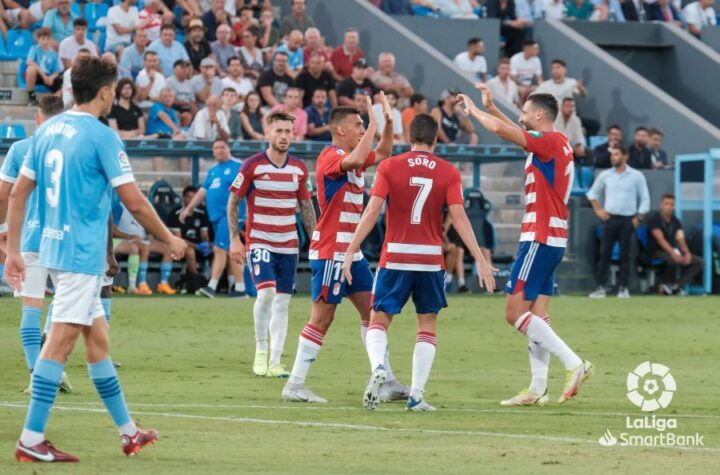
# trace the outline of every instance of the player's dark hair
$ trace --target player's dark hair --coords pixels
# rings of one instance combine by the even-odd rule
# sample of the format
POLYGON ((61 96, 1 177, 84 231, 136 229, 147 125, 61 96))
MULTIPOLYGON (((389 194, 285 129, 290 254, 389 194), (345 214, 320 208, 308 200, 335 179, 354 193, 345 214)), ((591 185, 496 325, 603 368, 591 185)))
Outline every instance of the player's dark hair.
POLYGON ((80 105, 88 103, 96 98, 100 90, 104 87, 112 87, 117 78, 118 74, 117 66, 104 59, 90 56, 92 57, 82 58, 73 66, 71 72, 71 80, 73 96, 76 104, 80 105))
POLYGON ((438 122, 430 114, 423 113, 415 115, 410 125, 409 137, 411 144, 421 144, 431 146, 434 144, 437 137, 438 129, 438 122))
POLYGON ((192 192, 193 193, 197 192, 198 188, 192 185, 188 185, 183 189, 182 194, 183 197, 188 193, 192 192))
POLYGON ((649 130, 649 134, 652 135, 659 135, 662 137, 664 137, 664 135, 662 131, 660 129, 656 128, 652 128, 649 130))
POLYGON ((560 59, 555 59, 550 63, 553 64, 558 64, 566 68, 567 66, 564 60, 560 59))
POLYGON ((286 112, 282 111, 276 111, 269 114, 267 118, 267 124, 269 125, 275 122, 280 121, 288 121, 292 123, 296 120, 294 116, 286 112))
POLYGON ((410 106, 413 106, 420 103, 425 100, 427 99, 424 95, 417 93, 411 95, 409 100, 410 102, 410 106))
POLYGON ((612 130, 614 129, 619 131, 622 132, 622 130, 621 126, 615 123, 608 126, 607 131, 608 133, 612 130))
POLYGON ((559 108, 557 101, 552 94, 542 93, 530 95, 527 100, 535 107, 543 110, 550 121, 554 121, 558 114, 559 108))
POLYGON ((643 126, 640 126, 635 129, 635 131, 636 133, 642 131, 648 132, 648 130, 647 128, 643 126))
POLYGON ((661 201, 663 201, 666 199, 670 199, 675 200, 676 198, 674 194, 670 193, 666 193, 661 196, 661 201))
POLYGON ((333 126, 337 125, 343 121, 349 116, 354 115, 358 115, 361 113, 357 108, 349 106, 339 106, 332 110, 330 115, 329 124, 327 125, 333 126))
POLYGON ((61 97, 52 95, 46 95, 41 97, 38 104, 38 107, 41 113, 45 118, 49 118, 59 114, 64 111, 64 105, 61 97))
POLYGON ((470 37, 472 38, 468 39, 467 44, 468 47, 479 43, 484 41, 482 40, 484 39, 477 37, 470 37))
POLYGON ((628 151, 626 147, 623 146, 618 144, 613 147, 612 148, 612 149, 616 149, 620 151, 623 157, 628 155, 628 151))

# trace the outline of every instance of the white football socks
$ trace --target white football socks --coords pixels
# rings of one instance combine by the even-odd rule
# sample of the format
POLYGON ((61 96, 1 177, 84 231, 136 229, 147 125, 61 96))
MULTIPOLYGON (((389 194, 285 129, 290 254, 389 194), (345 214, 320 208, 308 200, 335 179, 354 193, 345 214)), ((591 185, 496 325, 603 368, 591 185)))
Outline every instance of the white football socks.
POLYGON ((371 371, 373 371, 379 366, 384 365, 386 358, 388 342, 387 331, 383 325, 375 323, 367 330, 366 344, 366 348, 370 361, 371 371))
MULTIPOLYGON (((540 396, 544 394, 547 388, 547 382, 549 366, 550 353, 537 344, 533 340, 529 339, 528 348, 532 380, 529 389, 532 393, 540 396)), ((541 317, 550 326, 550 321, 549 316, 541 317)))
POLYGON ((554 331, 550 327, 543 319, 528 312, 519 317, 514 326, 542 348, 559 358, 566 370, 574 369, 581 365, 582 361, 554 331))
POLYGON ((417 400, 422 400, 426 384, 431 370, 435 355, 436 349, 436 337, 435 333, 429 332, 418 332, 413 356, 412 379, 410 397, 417 400))
POLYGON ((288 383, 291 385, 303 385, 312 364, 316 359, 319 353, 323 343, 325 333, 320 329, 308 323, 305 326, 300 334, 298 347, 296 356, 288 383))
POLYGON ((256 351, 268 351, 268 339, 269 323, 271 319, 273 301, 275 296, 275 288, 269 287, 257 291, 257 296, 253 307, 254 325, 256 344, 256 351))
POLYGON ((270 352, 269 365, 280 364, 281 359, 287 334, 288 322, 289 306, 291 295, 282 293, 276 293, 272 303, 272 315, 269 323, 270 339, 270 352))

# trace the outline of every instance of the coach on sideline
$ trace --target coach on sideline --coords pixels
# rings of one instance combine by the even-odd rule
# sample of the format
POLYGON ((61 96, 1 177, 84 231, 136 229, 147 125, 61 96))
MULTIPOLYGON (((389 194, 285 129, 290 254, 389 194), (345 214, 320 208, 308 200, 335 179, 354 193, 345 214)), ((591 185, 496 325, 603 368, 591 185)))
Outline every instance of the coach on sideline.
POLYGON ((618 298, 629 298, 628 283, 630 264, 630 254, 631 238, 639 224, 650 209, 650 199, 646 179, 641 172, 627 165, 628 153, 624 147, 617 145, 611 149, 610 159, 612 167, 600 173, 586 195, 592 206, 594 211, 603 223, 597 278, 598 288, 589 295, 592 298, 606 298, 606 286, 608 278, 613 246, 619 240, 620 250, 618 284, 618 298), (603 207, 598 201, 604 190, 603 207))

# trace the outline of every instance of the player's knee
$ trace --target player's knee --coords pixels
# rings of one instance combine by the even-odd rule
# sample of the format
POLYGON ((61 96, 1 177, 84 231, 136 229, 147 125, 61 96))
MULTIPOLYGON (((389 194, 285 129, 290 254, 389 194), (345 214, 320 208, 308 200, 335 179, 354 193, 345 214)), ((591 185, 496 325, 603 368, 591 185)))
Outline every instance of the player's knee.
POLYGON ((256 298, 258 303, 262 305, 267 306, 271 305, 276 294, 276 291, 274 287, 267 287, 257 291, 257 296, 256 298))

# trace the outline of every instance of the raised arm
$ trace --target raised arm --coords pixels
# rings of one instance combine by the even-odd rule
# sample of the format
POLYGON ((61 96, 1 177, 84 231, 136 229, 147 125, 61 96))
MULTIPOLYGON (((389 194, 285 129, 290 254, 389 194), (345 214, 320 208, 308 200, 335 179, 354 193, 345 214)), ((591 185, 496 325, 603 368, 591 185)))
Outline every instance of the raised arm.
POLYGON ((495 290, 495 281, 492 272, 498 270, 491 267, 485 258, 478 244, 471 225, 462 204, 450 204, 448 208, 454 228, 473 257, 476 262, 480 287, 485 287, 490 294, 495 290))
POLYGON ((523 131, 518 127, 511 125, 500 119, 486 112, 479 110, 472 100, 466 95, 460 93, 459 97, 463 101, 466 112, 476 118, 483 127, 490 132, 525 149, 527 143, 523 131))
POLYGON ((497 118, 501 120, 508 125, 515 127, 519 129, 521 128, 519 124, 513 121, 495 106, 492 94, 487 85, 483 83, 479 83, 474 86, 481 91, 482 95, 483 104, 487 110, 492 116, 497 118))
POLYGON ((361 244, 372 230, 376 223, 383 205, 385 203, 385 199, 378 196, 371 196, 359 222, 351 242, 346 251, 343 266, 343 274, 349 285, 352 284, 351 266, 353 262, 353 256, 359 249, 361 244))
MULTIPOLYGON (((380 95, 385 123, 380 140, 375 150, 376 155, 375 166, 383 160, 391 156, 392 152, 394 135, 393 118, 392 108, 390 107, 389 102, 384 92, 380 91, 380 95)), ((375 116, 372 112, 372 107, 369 110, 369 116, 375 116)))
MULTIPOLYGON (((378 126, 375 116, 370 111, 369 116, 369 123, 368 127, 356 148, 342 159, 340 166, 342 171, 361 169, 367 160, 378 126)), ((371 98, 367 97, 368 111, 372 110, 371 98)))

